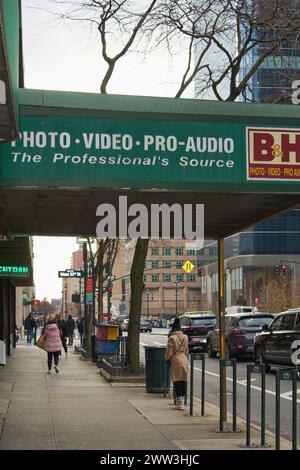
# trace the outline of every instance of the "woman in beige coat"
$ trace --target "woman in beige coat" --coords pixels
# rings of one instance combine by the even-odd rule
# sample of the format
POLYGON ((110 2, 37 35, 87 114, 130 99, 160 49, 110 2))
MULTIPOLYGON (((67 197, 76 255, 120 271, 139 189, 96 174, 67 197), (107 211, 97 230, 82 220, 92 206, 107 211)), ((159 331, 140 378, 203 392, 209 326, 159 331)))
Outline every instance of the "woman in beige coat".
POLYGON ((175 391, 176 403, 172 408, 176 410, 184 410, 184 399, 187 380, 188 382, 188 368, 189 370, 188 356, 189 352, 188 347, 188 337, 180 329, 180 318, 175 318, 170 331, 167 346, 165 357, 165 361, 170 361, 171 369, 171 377, 175 391))

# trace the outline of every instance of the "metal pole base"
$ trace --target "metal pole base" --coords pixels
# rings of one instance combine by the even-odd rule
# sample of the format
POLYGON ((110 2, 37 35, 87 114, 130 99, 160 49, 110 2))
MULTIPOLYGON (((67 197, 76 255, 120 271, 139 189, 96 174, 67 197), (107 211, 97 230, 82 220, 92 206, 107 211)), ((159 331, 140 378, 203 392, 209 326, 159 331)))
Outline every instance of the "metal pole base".
POLYGON ((269 444, 266 444, 264 445, 252 443, 253 444, 248 445, 244 444, 240 444, 239 447, 244 448, 270 448, 273 447, 269 444))
POLYGON ((224 427, 223 430, 217 429, 213 432, 220 433, 239 433, 242 431, 239 429, 234 430, 224 427))

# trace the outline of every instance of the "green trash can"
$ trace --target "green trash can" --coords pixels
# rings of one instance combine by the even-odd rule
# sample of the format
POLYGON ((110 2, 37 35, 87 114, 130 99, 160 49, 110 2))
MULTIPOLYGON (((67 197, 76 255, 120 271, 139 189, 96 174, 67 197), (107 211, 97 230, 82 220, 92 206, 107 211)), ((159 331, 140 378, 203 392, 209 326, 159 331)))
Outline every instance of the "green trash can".
POLYGON ((166 347, 159 347, 145 346, 145 357, 146 379, 146 391, 149 393, 164 393, 164 397, 169 389, 170 384, 169 373, 169 367, 165 361, 165 357, 166 347))

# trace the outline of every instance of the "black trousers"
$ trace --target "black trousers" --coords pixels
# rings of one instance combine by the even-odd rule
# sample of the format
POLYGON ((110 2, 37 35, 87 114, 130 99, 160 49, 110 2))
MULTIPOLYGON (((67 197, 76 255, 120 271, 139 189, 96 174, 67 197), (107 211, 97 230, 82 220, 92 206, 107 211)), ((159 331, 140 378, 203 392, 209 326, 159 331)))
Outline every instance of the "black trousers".
POLYGON ((62 345, 65 352, 66 354, 68 350, 66 342, 66 338, 67 337, 63 336, 61 338, 62 345))
POLYGON ((73 344, 73 333, 70 333, 68 336, 69 341, 68 344, 70 346, 74 345, 73 344))
POLYGON ((175 396, 178 397, 184 397, 186 393, 186 382, 182 381, 174 381, 173 383, 175 391, 175 396))
POLYGON ((54 363, 57 367, 58 366, 59 358, 60 351, 55 351, 57 352, 48 352, 48 370, 51 371, 52 363, 52 359, 54 356, 54 363))

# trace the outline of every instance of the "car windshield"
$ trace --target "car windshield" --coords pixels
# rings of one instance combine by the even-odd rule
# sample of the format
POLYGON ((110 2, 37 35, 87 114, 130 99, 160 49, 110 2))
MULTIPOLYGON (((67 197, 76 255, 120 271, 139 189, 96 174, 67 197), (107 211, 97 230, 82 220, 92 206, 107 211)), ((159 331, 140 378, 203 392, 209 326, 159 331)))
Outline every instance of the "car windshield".
POLYGON ((216 322, 216 318, 214 317, 206 318, 199 318, 191 319, 190 321, 190 325, 193 326, 199 326, 203 327, 210 326, 215 326, 216 322))
POLYGON ((266 324, 269 325, 270 323, 273 319, 273 317, 269 316, 264 316, 256 317, 254 316, 241 318, 238 322, 238 326, 240 327, 247 328, 257 327, 258 328, 262 328, 262 326, 266 324))

